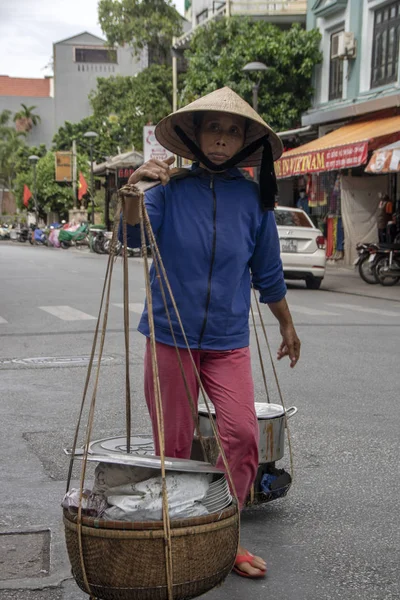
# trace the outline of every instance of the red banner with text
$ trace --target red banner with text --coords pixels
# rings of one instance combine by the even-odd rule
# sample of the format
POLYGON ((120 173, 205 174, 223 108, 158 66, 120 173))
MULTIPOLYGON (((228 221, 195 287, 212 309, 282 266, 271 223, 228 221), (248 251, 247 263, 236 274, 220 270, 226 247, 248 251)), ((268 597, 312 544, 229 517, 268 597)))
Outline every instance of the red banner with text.
POLYGON ((368 151, 368 142, 366 141, 325 149, 285 157, 285 153, 275 164, 275 170, 277 178, 284 178, 311 173, 316 173, 324 171, 330 171, 355 167, 363 164, 367 161, 368 151))

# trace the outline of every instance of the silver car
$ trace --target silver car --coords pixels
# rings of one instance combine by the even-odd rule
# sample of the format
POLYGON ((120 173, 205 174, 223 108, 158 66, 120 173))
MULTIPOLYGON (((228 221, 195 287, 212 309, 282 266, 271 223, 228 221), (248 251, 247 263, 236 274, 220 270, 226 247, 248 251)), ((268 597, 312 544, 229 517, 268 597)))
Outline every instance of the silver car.
POLYGON ((275 214, 281 249, 281 255, 285 279, 292 280, 305 280, 308 289, 319 289, 325 274, 326 258, 325 245, 325 239, 321 231, 315 227, 308 215, 301 209, 286 207, 275 207, 275 214))

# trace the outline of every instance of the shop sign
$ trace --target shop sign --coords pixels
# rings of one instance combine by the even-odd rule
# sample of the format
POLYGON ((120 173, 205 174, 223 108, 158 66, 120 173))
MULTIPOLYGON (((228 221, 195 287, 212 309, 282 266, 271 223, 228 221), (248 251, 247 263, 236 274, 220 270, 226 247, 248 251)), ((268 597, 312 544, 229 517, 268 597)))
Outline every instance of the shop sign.
POLYGON ((60 151, 55 153, 55 180, 58 182, 72 182, 72 152, 68 151, 62 152, 60 151))
POLYGON ((396 148, 397 149, 386 150, 388 151, 381 150, 375 151, 366 169, 366 172, 371 173, 377 174, 399 172, 400 170, 400 149, 396 148))
POLYGON ((122 168, 118 169, 118 178, 121 179, 127 179, 134 173, 135 169, 133 168, 122 168))
POLYGON ((164 161, 172 155, 172 153, 165 149, 157 140, 155 136, 155 126, 144 126, 143 133, 144 163, 152 159, 164 161))
POLYGON ((366 162, 368 154, 368 142, 360 142, 326 149, 286 157, 283 155, 275 164, 275 170, 278 178, 284 178, 311 173, 316 173, 324 171, 330 171, 355 167, 360 165, 366 162))

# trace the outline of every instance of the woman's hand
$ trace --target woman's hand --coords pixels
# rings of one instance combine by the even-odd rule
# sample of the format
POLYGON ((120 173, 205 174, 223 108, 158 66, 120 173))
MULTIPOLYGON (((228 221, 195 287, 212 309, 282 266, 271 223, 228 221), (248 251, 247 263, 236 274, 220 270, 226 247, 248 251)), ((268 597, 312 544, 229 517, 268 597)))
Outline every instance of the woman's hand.
POLYGON ((293 324, 289 324, 285 325, 281 325, 280 330, 283 339, 278 351, 277 355, 277 359, 280 360, 285 356, 289 356, 290 360, 290 367, 293 368, 297 363, 300 357, 300 350, 301 344, 300 340, 297 335, 293 324))
POLYGON ((156 180, 161 180, 162 185, 166 186, 170 179, 169 168, 174 162, 175 158, 176 157, 172 156, 164 161, 161 161, 153 159, 140 166, 130 177, 128 183, 134 185, 144 178, 156 180))

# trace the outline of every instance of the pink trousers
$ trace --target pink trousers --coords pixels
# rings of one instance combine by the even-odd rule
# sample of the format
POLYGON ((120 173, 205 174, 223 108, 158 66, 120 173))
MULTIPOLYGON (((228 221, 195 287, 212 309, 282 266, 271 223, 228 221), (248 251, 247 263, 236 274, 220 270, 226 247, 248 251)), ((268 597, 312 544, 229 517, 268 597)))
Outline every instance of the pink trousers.
MULTIPOLYGON (((248 347, 227 351, 191 350, 204 387, 215 408, 218 429, 241 507, 245 501, 258 470, 258 426, 254 403, 254 388, 251 370, 250 349, 248 347)), ((160 384, 163 407, 166 457, 190 458, 191 450, 195 429, 190 405, 174 347, 157 343, 157 354, 160 384)), ((145 395, 151 419, 157 454, 159 454, 159 446, 154 393, 150 343, 147 339, 145 358, 145 395)), ((199 392, 199 385, 187 350, 181 348, 180 353, 189 389, 196 406, 199 392)), ((224 470, 223 461, 220 457, 216 466, 224 470)))

